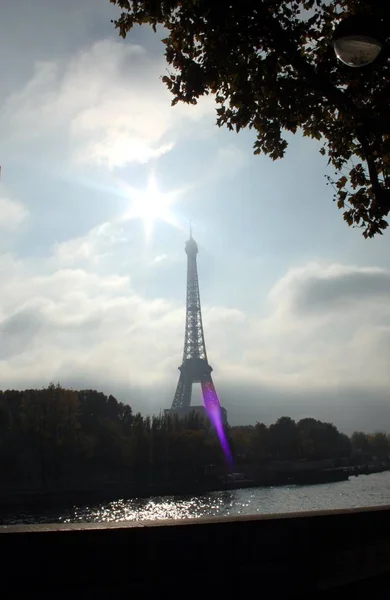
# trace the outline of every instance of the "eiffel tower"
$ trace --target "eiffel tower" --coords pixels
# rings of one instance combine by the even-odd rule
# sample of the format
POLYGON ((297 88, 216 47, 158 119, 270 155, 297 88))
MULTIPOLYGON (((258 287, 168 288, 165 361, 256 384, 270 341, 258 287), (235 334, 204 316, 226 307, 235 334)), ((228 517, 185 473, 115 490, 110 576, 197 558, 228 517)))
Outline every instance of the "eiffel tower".
POLYGON ((192 410, 198 411, 200 407, 191 406, 192 388, 194 383, 201 383, 202 390, 206 411, 210 416, 210 408, 213 404, 213 410, 217 410, 221 414, 222 421, 226 423, 226 410, 221 407, 216 393, 211 374, 213 370, 208 361, 203 329, 197 265, 198 246, 192 235, 192 230, 190 230, 190 237, 185 246, 185 251, 187 255, 187 289, 185 335, 182 365, 179 367, 180 375, 170 411, 184 415, 192 410))

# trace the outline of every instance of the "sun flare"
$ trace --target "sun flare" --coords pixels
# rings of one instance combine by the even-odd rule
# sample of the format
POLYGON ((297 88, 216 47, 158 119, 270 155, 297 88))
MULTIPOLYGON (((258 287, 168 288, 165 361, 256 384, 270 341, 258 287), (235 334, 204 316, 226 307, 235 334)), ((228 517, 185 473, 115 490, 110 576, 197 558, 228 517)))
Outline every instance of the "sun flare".
POLYGON ((146 240, 151 238, 156 221, 163 221, 175 227, 179 227, 178 221, 172 209, 172 206, 180 194, 180 190, 167 192, 163 192, 159 189, 154 172, 149 177, 146 189, 137 189, 126 186, 126 193, 130 199, 131 205, 122 218, 123 221, 138 219, 143 223, 146 240))

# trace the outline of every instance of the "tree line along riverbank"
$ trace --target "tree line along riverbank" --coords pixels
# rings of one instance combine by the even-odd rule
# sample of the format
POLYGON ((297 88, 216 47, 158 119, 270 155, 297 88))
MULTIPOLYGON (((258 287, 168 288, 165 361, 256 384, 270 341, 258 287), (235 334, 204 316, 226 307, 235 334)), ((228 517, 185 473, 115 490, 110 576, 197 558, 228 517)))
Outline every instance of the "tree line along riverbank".
POLYGON ((368 434, 356 431, 350 438, 331 424, 308 417, 297 422, 286 416, 268 426, 262 423, 248 426, 228 427, 227 434, 232 452, 236 474, 229 473, 217 439, 210 425, 195 413, 183 421, 168 415, 144 417, 139 413, 134 414, 130 406, 95 390, 73 390, 52 384, 45 389, 9 390, 0 392, 0 506, 23 504, 27 502, 58 503, 67 498, 71 501, 83 498, 108 499, 115 496, 136 496, 193 493, 254 485, 282 485, 288 483, 311 483, 341 480, 363 468, 387 468, 390 449, 389 437, 383 433, 368 434), (355 471, 347 472, 348 467, 353 467, 355 471))

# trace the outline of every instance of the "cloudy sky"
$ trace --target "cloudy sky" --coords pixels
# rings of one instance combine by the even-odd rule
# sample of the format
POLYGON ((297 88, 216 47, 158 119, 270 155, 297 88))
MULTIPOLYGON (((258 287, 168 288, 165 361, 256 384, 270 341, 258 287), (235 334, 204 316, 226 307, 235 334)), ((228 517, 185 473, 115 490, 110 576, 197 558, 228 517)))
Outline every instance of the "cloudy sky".
POLYGON ((198 262, 206 339, 216 387, 232 423, 269 422, 285 413, 296 418, 311 416, 331 420, 347 433, 356 428, 390 430, 389 386, 390 380, 390 235, 365 242, 359 231, 346 228, 325 184, 326 160, 318 154, 316 144, 297 135, 292 138, 284 161, 252 156, 252 133, 237 134, 216 128, 213 100, 208 97, 196 107, 170 106, 171 98, 160 79, 166 70, 160 36, 140 27, 124 42, 109 21, 119 13, 107 0, 7 0, 2 7, 0 46, 1 84, 0 95, 0 162, 3 168, 0 189, 0 387, 42 386, 53 380, 69 386, 98 388, 148 414, 169 406, 176 386, 183 345, 186 262, 184 247, 190 219, 199 248, 198 262))

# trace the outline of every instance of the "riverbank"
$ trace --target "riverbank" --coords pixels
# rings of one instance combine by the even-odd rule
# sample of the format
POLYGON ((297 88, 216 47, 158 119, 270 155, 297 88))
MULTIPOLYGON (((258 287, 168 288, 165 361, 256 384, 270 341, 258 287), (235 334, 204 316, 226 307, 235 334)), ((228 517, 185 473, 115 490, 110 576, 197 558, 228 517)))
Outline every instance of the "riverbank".
POLYGON ((95 486, 72 488, 41 490, 21 489, 0 491, 0 518, 7 514, 35 510, 67 509, 73 506, 88 506, 121 500, 142 499, 146 498, 198 496, 214 492, 222 492, 243 489, 328 484, 346 481, 352 476, 382 472, 390 469, 386 467, 370 466, 365 465, 361 467, 345 467, 309 470, 292 472, 265 471, 254 479, 248 479, 236 473, 236 478, 216 478, 188 483, 180 482, 171 482, 167 484, 149 484, 137 485, 120 482, 109 482, 95 486))
POLYGON ((390 471, 366 476, 352 477, 345 481, 319 485, 298 485, 263 487, 258 487, 183 496, 154 496, 142 498, 120 499, 96 503, 92 502, 79 503, 63 508, 54 506, 46 508, 39 506, 23 510, 16 510, 0 513, 0 524, 4 526, 59 523, 75 524, 79 523, 100 523, 153 521, 163 519, 174 520, 253 515, 260 515, 343 508, 347 509, 388 504, 389 499, 390 471))
POLYGON ((190 484, 176 483, 165 485, 151 485, 137 486, 125 484, 111 483, 104 486, 79 489, 23 490, 17 490, 0 493, 0 513, 37 509, 65 508, 75 505, 97 504, 122 499, 142 498, 168 496, 185 496, 206 494, 212 492, 261 487, 270 487, 288 485, 310 485, 348 480, 349 474, 341 470, 329 470, 314 472, 287 474, 268 474, 255 480, 242 478, 234 480, 216 479, 211 481, 195 482, 190 484))

